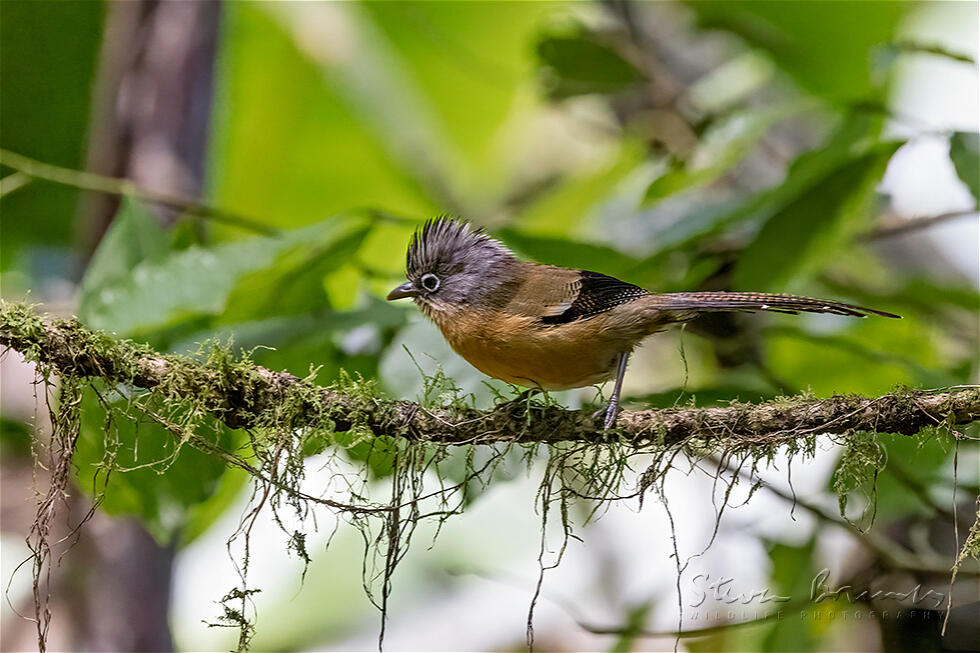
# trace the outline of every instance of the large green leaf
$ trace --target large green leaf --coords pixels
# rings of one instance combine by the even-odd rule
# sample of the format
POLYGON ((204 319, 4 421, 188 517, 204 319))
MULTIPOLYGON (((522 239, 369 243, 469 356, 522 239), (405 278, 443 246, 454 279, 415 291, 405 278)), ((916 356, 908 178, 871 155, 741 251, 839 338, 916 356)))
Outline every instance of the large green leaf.
POLYGON ((240 278, 228 298, 225 308, 218 321, 225 324, 247 320, 303 313, 331 306, 324 285, 324 278, 331 272, 344 265, 353 258, 370 229, 367 219, 330 219, 312 234, 309 238, 280 251, 269 266, 251 272, 240 278))
MULTIPOLYGON (((514 161, 520 160, 522 142, 508 143, 512 131, 525 129, 536 117, 536 105, 531 103, 527 93, 528 79, 534 68, 528 47, 543 17, 557 10, 551 3, 452 2, 448 3, 410 2, 378 2, 357 4, 375 32, 365 35, 369 49, 386 55, 377 61, 386 62, 400 78, 399 88, 409 87, 435 129, 434 137, 445 152, 426 144, 425 158, 445 157, 443 171, 462 206, 444 208, 464 209, 505 193, 512 179, 514 161)), ((376 88, 373 100, 366 96, 359 102, 395 106, 393 122, 374 124, 376 138, 387 141, 407 124, 403 97, 396 104, 391 101, 392 86, 376 88)), ((400 165, 415 168, 417 161, 401 159, 400 165)))
POLYGON ((80 304, 84 307, 92 306, 100 301, 96 294, 103 291, 111 292, 111 288, 120 284, 130 277, 134 268, 141 263, 159 264, 168 255, 170 238, 167 233, 138 200, 128 196, 123 198, 119 209, 88 266, 80 290, 80 304))
MULTIPOLYGON (((345 78, 310 54, 311 41, 297 42, 297 32, 303 25, 302 12, 313 12, 308 20, 323 19, 315 11, 331 12, 326 21, 338 20, 340 25, 351 25, 346 13, 359 11, 354 3, 229 3, 223 13, 221 46, 217 64, 214 124, 208 175, 211 198, 216 204, 250 215, 260 216, 271 225, 285 227, 307 225, 320 216, 369 204, 425 215, 438 210, 411 174, 392 161, 387 144, 376 136, 364 110, 350 94, 353 73, 345 78)), ((360 55, 343 51, 343 42, 319 42, 328 62, 354 69, 361 62, 360 55)), ((399 99, 389 94, 384 100, 397 108, 399 99)))
POLYGON ((79 307, 79 318, 90 327, 125 334, 134 334, 162 328, 201 314, 219 314, 223 309, 227 297, 240 277, 252 271, 272 264, 277 250, 292 244, 293 239, 256 238, 211 248, 193 247, 173 255, 161 264, 145 263, 137 266, 129 277, 117 284, 97 289, 91 283, 87 302, 79 307))
POLYGON ((846 102, 884 97, 885 76, 873 67, 876 52, 891 43, 901 20, 913 5, 900 2, 823 2, 815 0, 788 2, 777 0, 756 1, 744 0, 709 1, 693 0, 686 3, 694 12, 702 28, 721 29, 737 34, 752 46, 769 52, 775 64, 791 75, 799 85, 816 95, 834 102, 846 102))
MULTIPOLYGON (((269 302, 274 293, 282 290, 283 279, 298 270, 294 267, 279 268, 280 256, 285 255, 295 264, 296 248, 309 247, 315 253, 331 251, 331 247, 340 243, 350 246, 357 241, 351 237, 364 228, 364 219, 350 216, 335 216, 308 227, 269 237, 257 237, 206 248, 195 245, 173 253, 162 261, 145 260, 134 267, 129 275, 97 287, 94 282, 86 284, 88 291, 79 309, 79 316, 89 327, 127 334, 136 334, 171 326, 183 320, 202 315, 218 315, 225 311, 230 298, 242 282, 255 293, 254 298, 238 296, 254 310, 272 306, 269 302), (265 269, 271 282, 249 275, 265 269)), ((316 293, 305 276, 302 288, 284 298, 289 309, 315 301, 302 293, 316 293)), ((106 248, 119 248, 120 238, 106 242, 106 248)))
POLYGON ((848 245, 851 238, 867 223, 876 185, 900 143, 883 143, 847 162, 825 175, 812 180, 810 187, 769 218, 750 245, 742 252, 734 276, 736 288, 746 290, 784 290, 795 279, 819 267, 848 245))
POLYGON ((960 178, 967 186, 975 200, 980 200, 980 133, 974 132, 955 132, 952 137, 950 143, 950 157, 960 178))
POLYGON ((332 382, 341 368, 351 373, 361 372, 367 378, 377 377, 378 351, 399 326, 405 323, 409 311, 382 300, 370 298, 361 308, 349 311, 316 310, 305 314, 275 316, 230 324, 220 324, 201 330, 181 334, 171 345, 176 352, 193 352, 205 341, 232 342, 236 348, 251 352, 252 361, 271 369, 284 370, 301 377, 307 376, 312 368, 318 368, 320 382, 332 382))

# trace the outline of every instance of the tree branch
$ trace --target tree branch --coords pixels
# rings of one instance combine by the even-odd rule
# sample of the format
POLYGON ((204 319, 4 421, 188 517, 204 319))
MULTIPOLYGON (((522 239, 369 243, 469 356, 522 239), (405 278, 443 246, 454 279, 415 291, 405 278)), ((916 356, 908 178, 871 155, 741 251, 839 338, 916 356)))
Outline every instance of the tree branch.
POLYGON ((39 364, 42 372, 77 378, 95 378, 157 392, 171 398, 188 400, 233 428, 275 426, 290 428, 328 426, 338 431, 367 427, 375 434, 454 445, 499 442, 551 443, 612 438, 637 445, 651 443, 672 446, 694 440, 702 444, 750 447, 756 445, 771 446, 823 433, 838 434, 861 430, 911 435, 928 426, 965 424, 980 419, 980 385, 933 390, 904 389, 873 398, 842 394, 821 400, 807 397, 782 398, 759 404, 735 404, 725 407, 624 411, 619 417, 616 431, 606 436, 589 413, 522 401, 502 404, 487 412, 460 405, 430 409, 413 402, 387 399, 371 394, 362 385, 319 387, 284 372, 275 372, 229 355, 208 361, 156 352, 149 347, 87 329, 75 320, 43 319, 28 305, 0 302, 0 346, 19 351, 29 360, 39 364), (288 414, 288 423, 271 421, 274 414, 277 420, 288 414))

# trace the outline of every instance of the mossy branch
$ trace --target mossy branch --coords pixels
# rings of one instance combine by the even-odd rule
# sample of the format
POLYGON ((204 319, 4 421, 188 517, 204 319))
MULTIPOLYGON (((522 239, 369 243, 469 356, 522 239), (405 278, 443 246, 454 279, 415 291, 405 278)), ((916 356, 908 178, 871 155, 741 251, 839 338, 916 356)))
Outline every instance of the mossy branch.
MULTIPOLYGON (((84 328, 77 320, 43 319, 28 305, 0 302, 0 345, 15 350, 53 374, 88 377, 150 390, 173 399, 189 399, 231 427, 267 427, 274 414, 277 425, 297 428, 329 426, 338 431, 368 428, 373 434, 446 444, 466 444, 496 442, 527 442, 548 443, 604 438, 598 422, 588 413, 528 402, 511 402, 487 411, 461 406, 427 409, 414 402, 382 398, 370 393, 357 383, 322 387, 258 366, 246 359, 213 356, 207 360, 156 353, 150 347, 84 328), (283 415, 289 415, 290 423, 282 424, 283 415)), ((730 446, 774 445, 822 433, 845 433, 858 430, 912 435, 927 426, 964 424, 980 419, 980 387, 968 386, 935 390, 903 390, 872 398, 853 395, 839 395, 824 399, 804 397, 782 398, 758 404, 735 404, 724 407, 625 411, 619 416, 615 437, 636 444, 656 443, 668 446, 693 441, 702 446, 725 442, 730 446)))

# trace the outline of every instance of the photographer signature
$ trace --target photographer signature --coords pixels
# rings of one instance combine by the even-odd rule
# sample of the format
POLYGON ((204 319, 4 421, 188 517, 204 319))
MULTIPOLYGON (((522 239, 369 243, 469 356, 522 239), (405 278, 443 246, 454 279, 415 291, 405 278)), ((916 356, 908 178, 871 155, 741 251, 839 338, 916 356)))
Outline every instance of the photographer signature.
MULTIPOLYGON (((945 594, 930 589, 922 593, 922 585, 918 584, 906 592, 867 589, 857 590, 851 585, 832 587, 828 582, 830 575, 829 569, 824 568, 815 575, 810 585, 809 601, 819 603, 823 601, 844 599, 850 603, 868 602, 874 600, 891 600, 899 602, 911 602, 914 606, 931 599, 934 603, 932 607, 939 608, 945 600, 945 594)), ((769 588, 755 589, 743 592, 737 591, 734 586, 734 577, 721 577, 714 581, 709 574, 698 574, 692 578, 696 593, 695 600, 689 606, 699 607, 709 600, 728 604, 773 603, 787 602, 791 600, 790 596, 771 594, 769 588)))

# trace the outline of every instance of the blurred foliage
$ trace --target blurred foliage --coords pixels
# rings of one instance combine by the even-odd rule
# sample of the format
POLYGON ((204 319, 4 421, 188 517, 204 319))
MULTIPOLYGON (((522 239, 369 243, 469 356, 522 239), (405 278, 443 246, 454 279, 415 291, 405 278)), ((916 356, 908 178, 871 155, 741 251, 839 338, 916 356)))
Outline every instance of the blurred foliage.
MULTIPOLYGON (((904 314, 904 321, 774 317, 735 318, 726 335, 755 353, 733 367, 694 326, 684 342, 692 369, 672 376, 632 365, 640 402, 658 406, 766 398, 803 389, 876 395, 901 384, 931 387, 977 380, 977 289, 963 280, 914 269, 862 236, 888 206, 875 189, 903 140, 883 135, 893 112, 888 105, 895 59, 923 52, 963 63, 957 54, 898 43, 898 30, 914 5, 897 2, 700 2, 639 4, 624 14, 609 5, 566 3, 229 3, 224 4, 205 199, 216 206, 259 219, 280 233, 260 236, 225 225, 207 224, 200 239, 194 222, 166 232, 140 196, 126 197, 80 282, 77 313, 86 325, 145 340, 160 349, 185 352, 212 338, 249 351, 257 363, 330 382, 342 370, 378 379, 392 395, 415 399, 424 393, 424 375, 441 369, 481 402, 506 388, 464 365, 410 306, 388 305, 381 297, 402 278, 405 247, 416 223, 445 210, 473 219, 524 256, 554 264, 598 270, 656 290, 724 289, 785 291, 834 297, 904 314), (714 43, 697 65, 682 56, 688 41, 714 43), (646 31, 659 15, 676 31, 675 37, 646 31)), ((102 3, 34 3, 4 0, 0 25, 1 147, 72 169, 82 168, 104 9, 102 3)), ((108 512, 138 515, 159 540, 189 542, 220 516, 244 484, 244 475, 187 446, 178 448, 171 434, 144 419, 115 420, 106 441, 105 416, 90 396, 77 462, 79 482, 87 489, 104 481, 99 463, 111 454, 122 469, 111 473, 101 507, 108 512)), ((78 189, 35 181, 2 197, 2 271, 18 270, 27 289, 53 274, 71 277, 78 189)), ((949 449, 888 437, 882 447, 925 486, 939 480, 949 449)), ((801 547, 772 543, 773 582, 789 594, 811 570, 813 542, 801 547)), ((726 645, 745 640, 766 650, 819 650, 821 638, 775 625, 760 635, 704 640, 726 645)), ((950 132, 950 161, 975 198, 979 195, 978 134, 950 132)), ((924 514, 894 477, 878 478, 879 519, 924 514)), ((391 472, 391 452, 352 442, 345 455, 380 476, 391 472)), ((239 435, 215 426, 213 436, 227 446, 241 444, 239 435)), ((4 442, 24 438, 4 420, 4 442)), ((680 356, 666 335, 661 357, 680 356)), ((289 632, 292 641, 316 641, 308 634, 289 632)), ((327 443, 310 442, 306 453, 320 453, 327 443)))
POLYGON ((952 135, 950 143, 950 156, 959 176, 966 185, 975 199, 980 199, 980 134, 974 133, 957 132, 952 135))
MULTIPOLYGON (((4 148, 72 169, 84 168, 86 138, 102 29, 104 6, 102 2, 39 3, 19 0, 13 0, 0 5, 0 77, 3 87, 0 96, 0 142, 4 148)), ((73 219, 79 193, 76 189, 35 181, 2 200, 2 244, 0 248, 0 272, 16 267, 36 277, 75 275, 75 259, 70 248, 75 235, 73 219)), ((13 171, 0 165, 0 172, 5 175, 13 171)))
POLYGON ((566 35, 548 35, 538 40, 537 53, 540 63, 541 84, 550 99, 559 100, 581 95, 614 93, 641 86, 644 81, 642 73, 616 51, 615 47, 602 42, 595 33, 578 26, 575 30, 566 35))
POLYGON ((875 52, 889 45, 903 16, 909 12, 910 6, 892 2, 857 2, 839 4, 832 13, 820 2, 784 2, 770 0, 757 2, 689 2, 703 28, 725 30, 738 35, 749 45, 766 50, 773 56, 775 63, 806 91, 835 104, 884 99, 889 71, 875 67, 875 52))
MULTIPOLYGON (((789 597, 809 596, 814 575, 813 562, 816 543, 815 537, 800 546, 794 546, 776 542, 770 542, 767 547, 773 570, 772 579, 773 583, 772 592, 778 596, 789 597)), ((796 620, 778 620, 765 635, 761 650, 768 652, 795 650, 814 650, 819 641, 804 622, 802 629, 796 620)))

